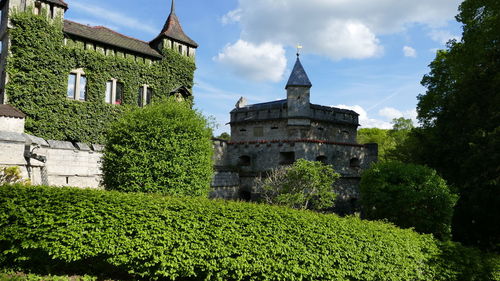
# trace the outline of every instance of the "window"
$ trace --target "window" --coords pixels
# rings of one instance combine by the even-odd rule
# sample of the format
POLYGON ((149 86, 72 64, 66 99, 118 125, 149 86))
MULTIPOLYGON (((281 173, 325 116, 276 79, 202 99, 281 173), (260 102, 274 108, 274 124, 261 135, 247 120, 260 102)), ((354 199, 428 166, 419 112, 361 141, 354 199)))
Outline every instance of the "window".
POLYGON ((238 165, 241 166, 250 166, 251 164, 251 157, 246 155, 242 155, 244 156, 239 157, 239 160, 238 165))
POLYGON ((353 168, 359 168, 360 166, 360 160, 357 158, 352 158, 350 161, 350 167, 353 168))
POLYGON ((295 161, 295 152, 280 152, 280 165, 292 165, 295 161))
POLYGON ((181 44, 180 46, 179 44, 178 49, 179 53, 182 54, 182 49, 183 49, 181 44))
POLYGON ((122 104, 123 98, 123 94, 124 84, 120 82, 117 81, 117 79, 111 79, 106 82, 105 102, 109 104, 118 104, 118 105, 122 104))
POLYGON ((139 107, 143 107, 143 106, 151 104, 153 94, 153 90, 148 86, 146 85, 142 85, 138 90, 138 98, 137 103, 139 107))
POLYGON ((37 1, 36 0, 35 5, 34 11, 35 15, 39 15, 41 14, 42 6, 41 2, 37 1))
POLYGON ((67 96, 68 98, 83 101, 87 100, 86 99, 86 92, 87 80, 85 75, 83 71, 81 70, 78 70, 74 71, 68 75, 68 79, 67 96))
POLYGON ((54 19, 55 15, 55 9, 54 4, 50 4, 50 18, 53 19, 54 19))
POLYGON ((317 157, 316 156, 316 161, 319 162, 324 163, 322 164, 327 164, 327 157, 322 155, 317 157))

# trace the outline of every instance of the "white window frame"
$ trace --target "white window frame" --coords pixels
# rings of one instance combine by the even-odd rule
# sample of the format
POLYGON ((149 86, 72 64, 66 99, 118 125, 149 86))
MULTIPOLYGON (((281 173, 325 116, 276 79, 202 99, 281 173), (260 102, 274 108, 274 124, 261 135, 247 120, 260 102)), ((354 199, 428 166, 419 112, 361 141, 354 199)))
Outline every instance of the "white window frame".
MULTIPOLYGON (((145 84, 140 87, 141 91, 142 103, 142 107, 149 105, 147 102, 147 93, 148 89, 151 89, 152 93, 151 98, 152 98, 154 93, 152 89, 149 85, 145 84)), ((139 106, 141 106, 140 104, 139 106)))
POLYGON ((119 103, 116 102, 117 84, 120 83, 123 85, 124 84, 117 79, 113 78, 106 81, 106 83, 111 82, 111 97, 110 95, 111 100, 110 101, 106 100, 106 92, 104 96, 105 100, 105 103, 109 104, 118 105, 122 105, 123 103, 123 97, 124 93, 122 92, 121 102, 119 103))
MULTIPOLYGON (((67 94, 69 92, 66 92, 66 96, 69 99, 74 100, 81 101, 83 102, 87 100, 87 89, 88 79, 87 81, 86 79, 85 88, 85 95, 84 100, 80 99, 81 93, 81 77, 83 76, 87 79, 87 78, 82 68, 71 71, 70 73, 69 72, 68 79, 71 74, 76 75, 74 89, 74 93, 73 97, 69 97, 67 94)), ((67 84, 69 87, 69 80, 68 80, 67 84)))

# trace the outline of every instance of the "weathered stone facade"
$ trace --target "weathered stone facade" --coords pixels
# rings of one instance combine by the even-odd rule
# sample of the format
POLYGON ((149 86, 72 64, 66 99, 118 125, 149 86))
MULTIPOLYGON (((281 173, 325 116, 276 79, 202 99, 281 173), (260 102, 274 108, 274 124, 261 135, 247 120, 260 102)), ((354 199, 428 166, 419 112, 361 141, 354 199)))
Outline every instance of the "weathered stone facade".
POLYGON ((338 194, 338 209, 348 212, 354 208, 359 195, 358 186, 362 171, 368 168, 372 162, 377 161, 379 147, 375 144, 357 144, 358 114, 354 111, 312 104, 310 102, 311 89, 312 85, 298 58, 286 87, 287 99, 272 102, 250 105, 242 98, 231 112, 231 141, 218 140, 215 144, 216 175, 213 183, 214 191, 212 196, 230 199, 253 199, 259 196, 254 184, 256 177, 263 176, 269 171, 281 165, 290 165, 297 159, 303 159, 322 162, 333 166, 342 177, 334 186, 338 194), (234 186, 239 177, 239 190, 234 186), (226 184, 228 178, 231 178, 230 184, 226 184))

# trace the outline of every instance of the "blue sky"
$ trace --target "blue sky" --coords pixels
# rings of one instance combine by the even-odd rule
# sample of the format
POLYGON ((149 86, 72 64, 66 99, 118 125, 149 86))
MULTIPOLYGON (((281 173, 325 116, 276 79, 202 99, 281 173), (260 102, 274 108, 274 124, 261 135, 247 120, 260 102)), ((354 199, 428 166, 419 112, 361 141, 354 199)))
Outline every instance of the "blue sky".
MULTIPOLYGON (((284 87, 294 63, 297 43, 302 45, 301 60, 312 82, 311 102, 319 104, 353 109, 359 113, 362 127, 390 128, 392 118, 400 117, 415 118, 416 114, 417 95, 426 91, 419 83, 435 55, 436 50, 444 48, 447 40, 460 37, 461 27, 454 19, 461 0, 236 0, 176 0, 176 11, 185 32, 200 45, 197 52, 194 94, 195 98, 195 107, 208 116, 212 116, 218 125, 215 135, 228 130, 229 113, 242 95, 252 103, 270 101, 287 97, 284 87)), ((91 25, 104 25, 126 35, 146 41, 153 39, 160 31, 170 11, 170 0, 66 0, 70 7, 66 13, 67 19, 91 25)))

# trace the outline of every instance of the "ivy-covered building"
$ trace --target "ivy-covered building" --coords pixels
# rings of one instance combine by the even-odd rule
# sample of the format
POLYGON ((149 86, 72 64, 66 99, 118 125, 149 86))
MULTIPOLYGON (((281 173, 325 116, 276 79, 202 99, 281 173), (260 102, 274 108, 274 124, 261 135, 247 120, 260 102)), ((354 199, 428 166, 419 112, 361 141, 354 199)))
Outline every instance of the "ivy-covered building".
POLYGON ((69 6, 62 0, 0 0, 0 8, 2 12, 0 35, 2 46, 0 62, 0 104, 11 104, 26 114, 26 132, 46 139, 88 142, 103 142, 103 133, 107 125, 121 113, 131 107, 144 106, 156 99, 172 95, 185 99, 191 99, 197 43, 185 34, 175 13, 175 2, 171 1, 171 11, 163 28, 149 43, 121 34, 103 26, 90 26, 64 19, 65 13, 69 6))

